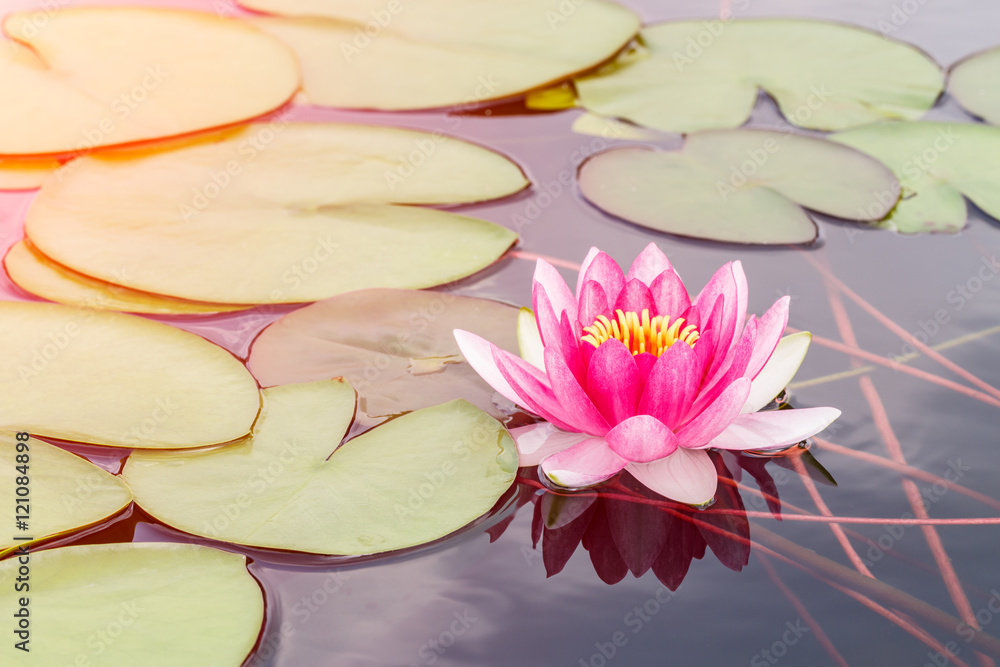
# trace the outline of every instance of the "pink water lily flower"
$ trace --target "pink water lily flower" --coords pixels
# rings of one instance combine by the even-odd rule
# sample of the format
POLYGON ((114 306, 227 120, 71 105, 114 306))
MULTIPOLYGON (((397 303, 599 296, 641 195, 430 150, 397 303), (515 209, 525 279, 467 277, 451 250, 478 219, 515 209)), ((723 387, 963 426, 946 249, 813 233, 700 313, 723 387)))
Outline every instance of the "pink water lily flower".
POLYGON ((553 266, 540 259, 533 279, 533 313, 523 308, 519 324, 520 358, 467 331, 454 331, 466 361, 499 393, 549 422, 514 430, 521 466, 539 465, 553 483, 574 489, 599 483, 626 469, 644 485, 669 498, 697 506, 713 499, 718 475, 706 449, 753 450, 788 446, 820 432, 841 414, 837 409, 824 407, 758 412, 783 390, 802 362, 810 341, 808 332, 782 337, 788 318, 789 297, 781 297, 762 317, 747 316, 747 283, 740 262, 723 265, 694 300, 664 254, 652 242, 636 259, 626 275, 608 255, 593 247, 581 267, 575 296, 553 266))

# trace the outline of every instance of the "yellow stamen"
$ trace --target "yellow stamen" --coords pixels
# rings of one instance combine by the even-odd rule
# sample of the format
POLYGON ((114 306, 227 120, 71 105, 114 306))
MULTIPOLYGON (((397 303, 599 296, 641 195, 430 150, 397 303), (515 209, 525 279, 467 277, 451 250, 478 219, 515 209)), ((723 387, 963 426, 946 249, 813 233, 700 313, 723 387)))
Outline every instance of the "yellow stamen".
POLYGON ((695 325, 687 324, 682 317, 674 320, 661 316, 650 317, 648 309, 643 309, 641 315, 633 311, 625 312, 619 309, 615 313, 615 319, 611 320, 603 315, 598 316, 592 325, 583 328, 582 340, 596 347, 613 338, 619 340, 635 355, 649 352, 658 357, 677 341, 681 341, 693 347, 701 335, 695 325))

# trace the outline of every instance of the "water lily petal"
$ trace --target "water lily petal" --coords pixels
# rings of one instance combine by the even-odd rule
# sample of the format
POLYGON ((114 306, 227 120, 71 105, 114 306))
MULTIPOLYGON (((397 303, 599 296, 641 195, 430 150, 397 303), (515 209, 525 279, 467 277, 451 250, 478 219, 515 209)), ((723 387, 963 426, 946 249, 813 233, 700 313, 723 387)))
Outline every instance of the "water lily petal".
POLYGON ((588 279, 587 276, 590 266, 601 251, 596 247, 592 245, 581 265, 577 280, 576 293, 578 297, 580 296, 584 285, 588 279))
POLYGON ((707 315, 703 320, 700 330, 700 336, 695 349, 705 371, 706 377, 711 372, 718 354, 721 363, 721 356, 728 350, 729 344, 720 345, 720 339, 724 336, 721 332, 726 304, 726 297, 720 296, 711 306, 711 310, 701 310, 702 315, 707 315))
POLYGON ((551 481, 563 487, 576 488, 593 485, 612 477, 625 467, 628 462, 611 450, 604 438, 589 438, 547 458, 541 464, 541 470, 551 481))
POLYGON ((655 243, 650 242, 633 262, 626 276, 626 281, 637 280, 650 287, 655 278, 665 271, 670 270, 671 264, 666 256, 655 243))
MULTIPOLYGON (((674 269, 670 268, 664 271, 655 278, 650 285, 650 290, 656 306, 656 314, 674 319, 687 311, 691 305, 690 298, 681 279, 674 269)), ((688 324, 693 324, 697 326, 699 322, 687 320, 688 324)))
POLYGON ((717 331, 717 354, 725 352, 737 336, 741 335, 745 321, 748 295, 747 281, 740 261, 728 263, 719 269, 694 301, 702 310, 710 310, 719 297, 725 297, 725 306, 721 323, 717 331))
POLYGON ((719 394, 714 401, 676 432, 681 446, 692 448, 707 447, 709 442, 722 433, 740 413, 750 391, 751 383, 750 378, 739 378, 734 381, 719 394))
POLYGON ((772 306, 757 322, 757 339, 754 345, 754 350, 747 367, 747 375, 752 378, 758 374, 767 362, 777 345, 787 324, 790 300, 790 296, 784 296, 775 302, 772 306))
POLYGON ((572 418, 576 429, 597 436, 603 436, 611 427, 599 411, 559 353, 551 348, 546 348, 544 354, 546 372, 553 392, 560 404, 572 418))
POLYGON ((638 407, 638 413, 651 415, 669 427, 674 428, 681 423, 688 413, 696 397, 701 377, 701 365, 695 350, 683 343, 676 343, 666 350, 658 359, 649 373, 638 407))
POLYGON ((659 358, 652 354, 647 352, 632 356, 636 363, 640 399, 643 393, 649 376, 652 369, 655 365, 659 358))
POLYGON ((516 443, 520 467, 529 467, 537 465, 546 458, 591 437, 583 433, 564 431, 547 422, 538 423, 514 428, 508 431, 516 443))
POLYGON ((628 350, 620 340, 612 339, 600 345, 590 359, 587 375, 587 384, 588 392, 594 404, 610 425, 617 424, 635 415, 642 389, 635 357, 628 350))
POLYGON ((708 380, 704 382, 702 388, 693 408, 693 413, 698 413, 711 403, 729 386, 736 380, 745 376, 747 367, 754 350, 757 328, 755 318, 751 318, 746 327, 740 341, 726 356, 726 360, 714 367, 708 380))
POLYGON ((593 280, 601 284, 610 302, 616 302, 625 282, 624 274, 618 264, 606 253, 598 251, 594 256, 585 270, 581 272, 583 283, 593 280))
POLYGON ((591 326, 596 320, 598 316, 603 315, 610 318, 613 312, 603 287, 594 280, 584 282, 579 297, 578 312, 579 324, 583 327, 591 326))
POLYGON ((707 452, 700 450, 693 450, 678 448, 674 453, 662 459, 648 463, 633 463, 628 465, 627 469, 637 480, 652 490, 668 498, 687 504, 698 505, 706 503, 712 499, 717 488, 718 478, 716 469, 707 452))
POLYGON ((656 312, 656 305, 651 292, 648 286, 639 280, 632 279, 625 283, 624 288, 620 291, 613 309, 625 312, 634 312, 640 315, 644 310, 648 310, 653 317, 656 312))
POLYGON ((544 371, 544 361, 543 357, 544 347, 540 335, 536 319, 531 309, 521 308, 518 315, 517 334, 520 355, 523 359, 537 368, 544 371))
POLYGON ((494 359, 494 345, 477 335, 464 330, 456 329, 453 333, 462 355, 472 368, 495 390, 509 400, 515 403, 522 403, 519 395, 511 386, 500 372, 494 359))
POLYGON ((576 318, 570 319, 569 314, 564 312, 558 314, 553 308, 546 292, 542 290, 536 290, 535 297, 535 314, 541 339, 545 348, 556 350, 580 382, 585 381, 585 368, 580 357, 579 341, 578 334, 574 331, 576 318))
POLYGON ((556 315, 560 316, 563 311, 569 313, 571 320, 577 320, 577 300, 560 274, 553 266, 544 260, 538 259, 533 279, 533 296, 539 290, 543 290, 547 295, 556 315))
POLYGON ((841 414, 840 410, 828 407, 816 407, 758 412, 740 415, 734 419, 730 426, 710 443, 711 447, 734 450, 761 449, 791 445, 799 442, 823 430, 841 414))
POLYGON ((808 350, 812 335, 808 332, 800 332, 782 338, 762 370, 756 376, 753 380, 750 393, 742 410, 744 414, 758 411, 769 403, 788 385, 800 366, 808 350))
POLYGON ((654 417, 646 415, 637 415, 618 424, 605 437, 608 445, 615 453, 631 462, 646 463, 660 459, 670 455, 678 448, 678 437, 665 425, 654 417))
POLYGON ((575 426, 576 422, 575 416, 563 407, 550 387, 548 378, 535 367, 518 357, 491 345, 491 350, 495 364, 503 378, 511 388, 517 398, 513 400, 519 405, 551 422, 558 427, 568 431, 579 431, 584 430, 575 426))

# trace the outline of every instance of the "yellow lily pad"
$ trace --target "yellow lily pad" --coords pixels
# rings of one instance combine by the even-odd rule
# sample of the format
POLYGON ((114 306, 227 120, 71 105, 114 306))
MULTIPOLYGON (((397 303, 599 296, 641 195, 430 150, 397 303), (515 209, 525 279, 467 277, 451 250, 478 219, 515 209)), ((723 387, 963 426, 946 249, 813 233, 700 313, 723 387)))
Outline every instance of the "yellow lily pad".
POLYGON ((344 380, 330 380, 264 389, 265 408, 252 437, 233 445, 200 452, 136 452, 129 458, 122 475, 135 494, 138 505, 158 519, 185 532, 244 545, 322 554, 357 555, 378 553, 420 545, 448 535, 488 512, 514 481, 518 464, 515 446, 505 429, 495 420, 463 400, 454 401, 401 416, 340 445, 355 413, 355 390, 344 380))
POLYGON ((244 7, 274 15, 252 19, 253 23, 283 40, 296 51, 303 70, 303 89, 308 102, 326 106, 391 110, 432 108, 474 103, 514 96, 564 80, 605 62, 629 42, 640 28, 639 17, 623 7, 603 0, 572 2, 565 0, 513 0, 471 3, 464 0, 424 0, 414 3, 378 0, 239 0, 244 7))
POLYGON ((47 177, 61 166, 57 160, 0 160, 0 189, 5 191, 28 190, 39 188, 47 177))
POLYGON ((228 312, 243 309, 229 304, 216 304, 177 299, 138 291, 95 279, 62 266, 48 258, 27 241, 20 241, 11 247, 3 261, 4 267, 12 281, 21 288, 37 296, 62 304, 95 309, 151 314, 198 314, 228 312))
POLYGON ((0 347, 5 357, 0 369, 0 382, 7 389, 0 394, 0 429, 81 442, 121 447, 156 448, 198 447, 237 439, 248 434, 261 405, 257 384, 243 365, 225 350, 191 333, 135 316, 39 303, 0 302, 0 347))
POLYGON ((0 432, 0 502, 14 514, 12 529, 0 534, 0 556, 8 550, 67 533, 99 522, 123 510, 132 500, 132 493, 121 479, 82 458, 57 447, 31 437, 26 433, 0 432))
POLYGON ((66 154, 189 133, 258 117, 283 105, 293 96, 300 82, 296 57, 283 44, 245 22, 211 14, 162 8, 99 7, 95 8, 61 8, 49 13, 44 23, 35 20, 35 12, 12 13, 3 20, 3 29, 10 40, 0 48, 0 155, 66 154))
POLYGON ((240 667, 256 643, 264 617, 263 591, 247 570, 245 556, 196 545, 156 543, 74 545, 45 551, 0 562, 0 605, 14 630, 0 646, 0 660, 5 665, 100 665, 104 667, 169 667, 240 667), (18 590, 16 586, 20 567, 27 567, 30 589, 18 590), (17 643, 25 641, 23 652, 17 643))
POLYGON ((499 258, 517 238, 514 233, 498 225, 446 211, 409 206, 413 204, 471 203, 504 196, 523 189, 528 182, 516 164, 490 150, 438 134, 393 128, 277 121, 256 125, 168 151, 145 151, 80 158, 46 183, 31 206, 26 223, 27 238, 47 257, 80 273, 132 289, 196 301, 235 304, 307 302, 366 287, 424 288, 453 281, 481 270, 499 258))

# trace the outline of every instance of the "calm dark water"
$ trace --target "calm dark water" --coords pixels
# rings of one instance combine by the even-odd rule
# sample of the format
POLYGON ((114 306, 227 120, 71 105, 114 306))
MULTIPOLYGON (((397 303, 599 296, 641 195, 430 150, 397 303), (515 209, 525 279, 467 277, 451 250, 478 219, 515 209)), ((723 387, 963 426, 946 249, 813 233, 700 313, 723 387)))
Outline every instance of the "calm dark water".
MULTIPOLYGON (((515 511, 513 498, 494 516, 456 536, 411 552, 353 563, 253 551, 251 570, 267 591, 267 624, 253 665, 441 665, 547 666, 610 665, 837 665, 817 635, 820 628, 847 665, 949 665, 949 660, 896 624, 811 575, 773 558, 766 561, 812 619, 808 620, 773 579, 755 547, 741 572, 728 568, 712 550, 694 561, 675 594, 651 572, 610 585, 601 579, 618 566, 607 550, 627 533, 634 549, 653 543, 663 527, 641 512, 633 530, 594 527, 589 552, 578 547, 560 572, 548 578, 542 549, 567 550, 572 540, 532 543, 534 500, 515 511), (493 542, 486 529, 508 519, 505 531, 493 542)), ((711 245, 658 234, 609 218, 587 204, 572 187, 549 199, 540 186, 573 169, 585 154, 605 148, 601 141, 569 131, 578 110, 543 115, 407 113, 383 114, 300 109, 293 118, 357 121, 445 131, 497 149, 520 163, 536 186, 522 195, 462 210, 509 226, 524 216, 520 250, 578 263, 594 244, 626 264, 651 240, 659 244, 694 291, 725 261, 742 259, 750 283, 750 312, 762 313, 779 295, 792 295, 791 326, 842 341, 822 277, 805 256, 827 263, 838 277, 891 320, 913 334, 934 329, 928 324, 942 308, 947 320, 927 337, 931 346, 989 329, 1000 323, 1000 279, 971 280, 1000 247, 999 223, 974 210, 962 234, 906 237, 820 218, 821 242, 807 251, 711 245), (971 299, 948 298, 959 285, 969 286, 971 299)), ((959 484, 992 497, 1000 497, 999 408, 881 366, 869 374, 909 465, 937 476, 960 474, 959 484)), ((835 19, 871 28, 893 26, 892 36, 913 42, 945 65, 999 42, 1000 6, 987 0, 826 1, 732 0, 735 16, 798 16, 835 19)), ((954 616, 958 615, 922 529, 915 526, 852 525, 852 542, 876 578, 954 616)), ((851 450, 889 455, 857 376, 810 384, 811 380, 852 369, 850 358, 815 343, 790 392, 796 407, 833 405, 845 413, 822 437, 851 450)), ((897 518, 911 512, 898 471, 814 446, 813 453, 839 483, 818 488, 834 515, 897 518)), ((970 604, 986 633, 1000 638, 1000 573, 998 526, 947 526, 936 530, 970 604)), ((526 305, 530 300, 532 262, 509 256, 492 269, 455 287, 461 293, 526 305)), ((252 337, 278 314, 235 315, 196 320, 169 319, 244 356, 252 337)), ((852 566, 828 525, 762 518, 750 521, 848 568, 852 566)), ((991 334, 943 351, 948 358, 993 386, 1000 386, 1000 334, 991 334)), ((844 301, 860 347, 884 358, 906 352, 901 339, 851 301, 844 301)), ((937 492, 930 481, 917 479, 932 518, 996 517, 997 510, 957 492, 937 492)), ((83 541, 189 540, 136 511, 83 541)), ((627 2, 648 21, 718 15, 716 2, 627 2)), ((0 246, 16 241, 30 193, 0 195, 0 246)), ((799 476, 766 462, 782 501, 818 513, 799 476)), ((958 626, 949 630, 914 619, 943 645, 952 642, 959 660, 980 664, 958 626)), ((930 118, 970 121, 947 96, 930 118)), ((961 383, 960 378, 931 359, 919 358, 910 365, 961 383)), ((771 103, 763 99, 751 123, 766 127, 777 119, 771 103)), ((119 457, 86 449, 92 458, 114 470, 119 457)), ((602 520, 632 520, 622 507, 603 511, 602 520)), ((679 546, 687 529, 672 527, 666 536, 679 546)), ((765 511, 764 503, 745 493, 746 508, 765 511)), ((22 296, 4 280, 0 286, 5 299, 22 296)), ((211 1, 176 3, 212 10, 211 1)), ((756 489, 752 476, 743 472, 743 483, 756 489)), ((723 556, 733 566, 741 554, 723 556)))

